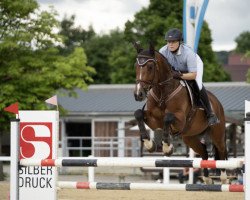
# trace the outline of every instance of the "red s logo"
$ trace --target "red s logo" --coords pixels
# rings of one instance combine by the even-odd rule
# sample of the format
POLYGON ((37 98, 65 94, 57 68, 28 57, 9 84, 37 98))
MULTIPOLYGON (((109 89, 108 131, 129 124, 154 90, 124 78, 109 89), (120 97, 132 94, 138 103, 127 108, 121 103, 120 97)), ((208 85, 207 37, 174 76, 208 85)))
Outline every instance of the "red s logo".
POLYGON ((37 159, 41 159, 52 158, 52 123, 48 122, 31 123, 25 122, 21 122, 20 125, 20 159, 27 158, 37 159))

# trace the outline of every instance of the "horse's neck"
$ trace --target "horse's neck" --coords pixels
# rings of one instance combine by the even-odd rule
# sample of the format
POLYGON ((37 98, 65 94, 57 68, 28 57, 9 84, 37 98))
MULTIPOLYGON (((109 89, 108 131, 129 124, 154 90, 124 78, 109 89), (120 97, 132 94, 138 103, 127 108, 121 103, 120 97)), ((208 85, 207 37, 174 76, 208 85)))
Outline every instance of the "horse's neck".
POLYGON ((159 83, 169 79, 172 75, 171 74, 171 67, 169 63, 165 57, 159 53, 158 54, 158 59, 157 57, 159 68, 159 74, 158 81, 159 83))
POLYGON ((157 79, 158 85, 163 85, 154 89, 156 93, 161 93, 161 95, 167 95, 167 93, 171 93, 179 84, 179 80, 173 79, 172 78, 171 66, 170 65, 166 59, 161 55, 159 55, 158 60, 159 63, 158 64, 159 70, 157 79))

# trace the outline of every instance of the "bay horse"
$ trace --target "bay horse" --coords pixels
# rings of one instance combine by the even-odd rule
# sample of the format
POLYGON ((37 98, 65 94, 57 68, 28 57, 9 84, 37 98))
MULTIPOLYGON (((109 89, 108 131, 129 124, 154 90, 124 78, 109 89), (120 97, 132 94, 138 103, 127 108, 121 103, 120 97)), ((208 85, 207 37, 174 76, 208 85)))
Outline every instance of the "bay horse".
MULTIPOLYGON (((148 50, 143 50, 137 43, 133 43, 137 51, 137 56, 135 65, 136 69, 136 83, 134 91, 134 96, 136 101, 143 101, 147 98, 145 111, 144 108, 136 110, 134 114, 138 124, 142 140, 146 149, 150 152, 152 152, 161 147, 164 155, 169 156, 173 153, 173 146, 170 142, 170 136, 175 136, 179 134, 186 145, 191 148, 204 160, 208 160, 208 152, 205 144, 201 142, 200 136, 205 133, 210 136, 214 151, 215 160, 226 160, 227 158, 225 127, 225 119, 223 107, 217 98, 210 92, 208 92, 209 99, 213 110, 217 116, 220 122, 217 124, 212 126, 208 126, 207 118, 204 109, 201 108, 195 105, 192 100, 192 95, 189 95, 187 84, 186 86, 183 80, 174 79, 172 73, 172 67, 164 56, 154 49, 153 45, 150 45, 148 50), (154 132, 154 138, 151 139, 150 136, 145 127, 145 122, 154 132)), ((204 176, 203 178, 204 182, 208 184, 212 183, 212 179, 209 176, 208 169, 204 169, 203 172, 204 176)), ((227 175, 225 169, 222 168, 220 178, 222 183, 225 183, 227 179, 227 175)))

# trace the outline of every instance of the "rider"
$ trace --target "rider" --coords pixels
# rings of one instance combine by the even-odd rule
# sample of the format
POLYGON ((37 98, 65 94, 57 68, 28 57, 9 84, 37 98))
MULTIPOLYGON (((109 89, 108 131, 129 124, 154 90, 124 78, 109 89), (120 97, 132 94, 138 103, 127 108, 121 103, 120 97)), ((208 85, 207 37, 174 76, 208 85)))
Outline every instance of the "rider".
POLYGON ((213 113, 211 107, 206 90, 202 83, 203 67, 203 63, 199 56, 188 46, 182 42, 183 40, 181 30, 174 28, 168 31, 165 36, 165 39, 168 43, 162 47, 159 51, 169 62, 172 66, 174 68, 173 73, 173 77, 177 79, 191 80, 195 80, 199 88, 200 94, 200 98, 204 106, 207 115, 209 127, 210 126, 220 122, 214 112, 213 113))

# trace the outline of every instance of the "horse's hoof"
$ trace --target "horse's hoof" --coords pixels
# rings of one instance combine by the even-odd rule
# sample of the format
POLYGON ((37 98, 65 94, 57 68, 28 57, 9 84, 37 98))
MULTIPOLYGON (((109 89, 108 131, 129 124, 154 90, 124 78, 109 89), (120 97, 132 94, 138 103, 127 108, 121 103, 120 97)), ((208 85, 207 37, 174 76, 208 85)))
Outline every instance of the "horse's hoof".
POLYGON ((167 143, 162 142, 162 150, 165 156, 169 156, 173 154, 174 149, 172 144, 168 145, 167 143))
POLYGON ((148 151, 149 152, 151 153, 156 151, 156 148, 157 146, 154 140, 144 140, 144 146, 148 151))
POLYGON ((210 185, 215 183, 213 181, 212 178, 203 176, 203 180, 205 184, 210 185))

